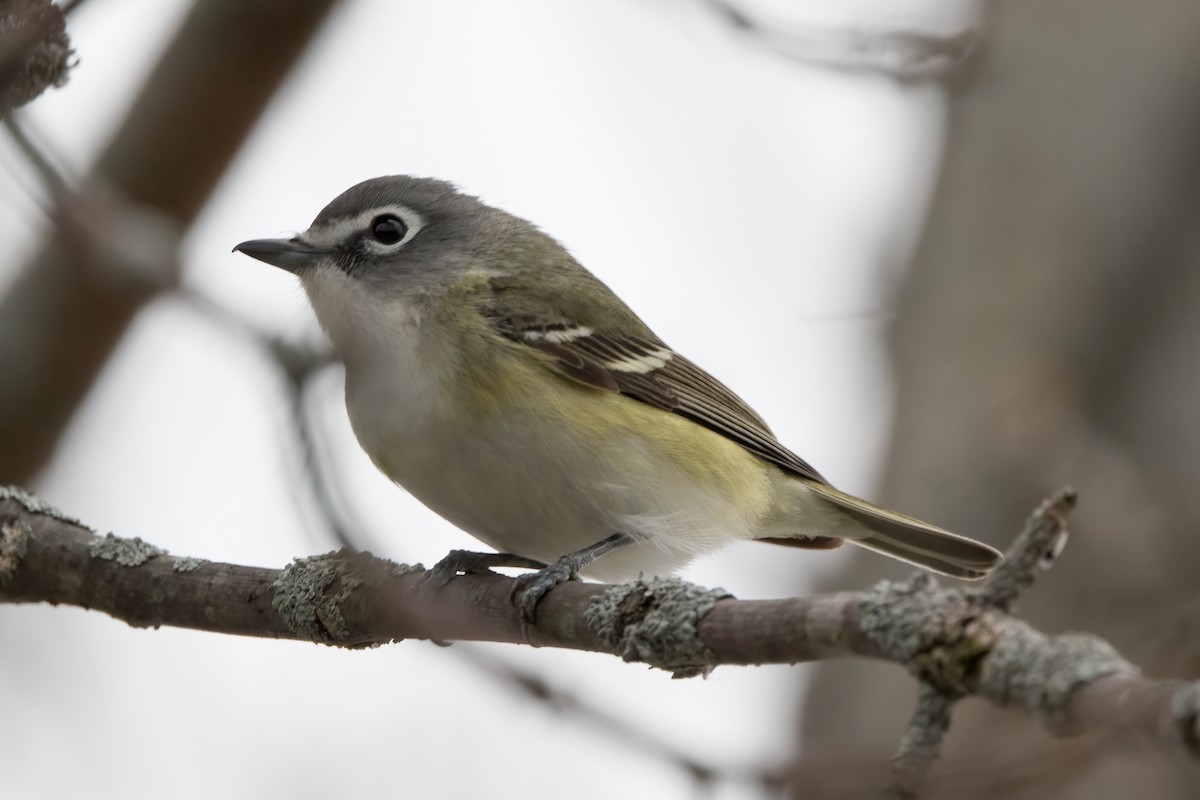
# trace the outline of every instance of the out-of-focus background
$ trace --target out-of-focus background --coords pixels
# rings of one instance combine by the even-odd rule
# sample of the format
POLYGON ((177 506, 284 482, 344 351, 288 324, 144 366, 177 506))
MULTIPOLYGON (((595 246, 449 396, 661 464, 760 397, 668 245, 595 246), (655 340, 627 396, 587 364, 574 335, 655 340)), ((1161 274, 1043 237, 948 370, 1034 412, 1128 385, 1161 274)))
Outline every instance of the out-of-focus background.
MULTIPOLYGON (((442 177, 542 226, 606 281, 667 340, 740 392, 791 446, 842 487, 1004 547, 1039 499, 1066 482, 1082 493, 1071 546, 1022 609, 1040 628, 1101 633, 1155 677, 1195 677, 1200 665, 1196 467, 1200 443, 1200 91, 1199 6, 1186 0, 1011 0, 982 7, 950 0, 654 0, 593 2, 166 0, 74 3, 66 23, 78 61, 68 84, 33 101, 0 140, 0 482, 23 484, 101 531, 141 537, 180 554, 269 567, 336 546, 328 506, 360 546, 401 561, 427 563, 474 543, 377 475, 348 432, 337 365, 313 368, 296 388, 269 341, 320 347, 314 320, 292 276, 229 252, 238 241, 302 230, 327 201, 357 180, 394 172, 442 177)), ((916 690, 896 667, 858 662, 719 670, 706 680, 683 681, 595 654, 412 642, 360 652, 175 630, 142 631, 79 609, 0 605, 0 768, 6 797, 531 797, 864 797, 879 789, 916 690), (510 669, 537 676, 592 712, 538 701, 514 689, 510 669)), ((1192 797, 1200 771, 1123 736, 1052 741, 1033 721, 966 702, 928 788, 932 797, 1192 797)), ((745 544, 696 562, 683 576, 749 598, 861 587, 905 570, 870 554, 805 552, 745 544)))

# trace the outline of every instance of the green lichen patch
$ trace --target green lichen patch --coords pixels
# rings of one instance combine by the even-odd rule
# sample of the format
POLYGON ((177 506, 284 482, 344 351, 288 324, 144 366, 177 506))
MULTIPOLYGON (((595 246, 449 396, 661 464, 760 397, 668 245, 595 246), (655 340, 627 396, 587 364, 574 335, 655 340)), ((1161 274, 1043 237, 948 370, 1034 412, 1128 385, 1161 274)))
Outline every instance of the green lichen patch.
POLYGON ((320 642, 335 643, 349 637, 349 629, 342 611, 342 604, 350 598, 354 589, 362 583, 355 576, 346 574, 344 558, 337 552, 317 556, 296 559, 281 571, 273 584, 273 607, 292 631, 303 638, 320 642))
POLYGON ((32 532, 28 523, 21 519, 11 519, 0 522, 0 588, 6 587, 16 575, 22 560, 26 552, 32 532))
POLYGON ((653 577, 619 584, 594 598, 584 613, 584 619, 603 641, 627 662, 638 661, 672 672, 675 678, 706 676, 713 669, 714 655, 697 635, 698 624, 718 600, 731 597, 725 590, 704 588, 672 577, 653 577))
POLYGON ((28 492, 16 486, 4 485, 0 487, 0 501, 13 501, 30 513, 46 516, 80 527, 90 530, 78 520, 64 513, 35 495, 28 492))
POLYGON ((89 554, 94 558, 112 561, 127 567, 136 567, 157 556, 166 555, 168 551, 137 538, 129 539, 115 536, 110 533, 101 538, 94 539, 89 545, 89 554))

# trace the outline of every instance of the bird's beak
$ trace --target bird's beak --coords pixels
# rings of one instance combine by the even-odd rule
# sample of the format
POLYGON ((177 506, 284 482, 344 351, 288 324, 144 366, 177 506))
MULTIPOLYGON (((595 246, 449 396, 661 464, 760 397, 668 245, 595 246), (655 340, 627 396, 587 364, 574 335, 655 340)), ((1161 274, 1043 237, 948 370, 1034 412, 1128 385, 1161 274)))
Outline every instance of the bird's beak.
POLYGON ((296 238, 290 239, 261 239, 244 241, 233 248, 234 252, 239 251, 253 258, 293 273, 297 273, 315 265, 323 256, 325 252, 296 238))

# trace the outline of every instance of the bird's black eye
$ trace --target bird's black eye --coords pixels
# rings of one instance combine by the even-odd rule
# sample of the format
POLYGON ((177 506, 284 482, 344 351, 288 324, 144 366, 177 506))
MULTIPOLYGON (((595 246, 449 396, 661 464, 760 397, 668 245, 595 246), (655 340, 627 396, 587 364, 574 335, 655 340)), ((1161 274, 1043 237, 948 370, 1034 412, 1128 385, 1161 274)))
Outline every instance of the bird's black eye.
POLYGON ((373 219, 370 226, 371 234, 376 241, 385 245, 392 245, 402 241, 408 231, 408 227, 400 218, 393 214, 382 214, 373 219))

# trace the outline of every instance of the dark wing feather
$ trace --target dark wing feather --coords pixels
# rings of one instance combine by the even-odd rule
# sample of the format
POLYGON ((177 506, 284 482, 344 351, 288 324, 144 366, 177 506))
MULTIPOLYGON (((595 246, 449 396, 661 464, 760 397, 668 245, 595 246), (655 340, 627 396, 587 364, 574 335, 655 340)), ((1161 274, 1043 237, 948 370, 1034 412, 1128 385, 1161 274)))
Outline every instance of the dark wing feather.
POLYGON ((615 391, 653 406, 678 414, 728 438, 755 454, 799 476, 823 483, 828 483, 813 467, 780 444, 762 418, 734 393, 695 364, 671 350, 657 338, 603 334, 563 320, 536 324, 508 317, 495 319, 499 331, 508 338, 554 356, 553 368, 570 378, 602 390, 615 391))

